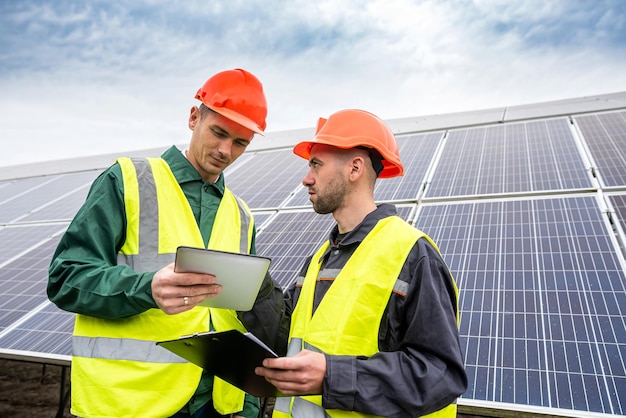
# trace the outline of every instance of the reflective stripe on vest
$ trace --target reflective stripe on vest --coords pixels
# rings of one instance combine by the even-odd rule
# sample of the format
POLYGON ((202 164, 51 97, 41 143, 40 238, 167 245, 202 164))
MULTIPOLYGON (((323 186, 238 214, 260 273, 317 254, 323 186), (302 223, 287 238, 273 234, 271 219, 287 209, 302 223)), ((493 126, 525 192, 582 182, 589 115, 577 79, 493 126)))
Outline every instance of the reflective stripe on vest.
MULTIPOLYGON (((197 307, 176 315, 167 315, 159 309, 150 309, 143 313, 129 318, 109 320, 77 315, 73 340, 72 379, 72 413, 79 416, 168 416, 177 412, 193 395, 200 379, 201 369, 156 345, 155 341, 172 339, 196 332, 208 331, 211 322, 218 331, 233 329, 245 330, 234 311, 197 307)), ((119 265, 127 265, 137 271, 156 271, 174 260, 176 248, 181 245, 206 247, 190 206, 166 162, 162 159, 132 160, 123 158, 118 160, 124 181, 124 199, 127 218, 127 237, 118 257, 119 265)), ((209 247, 226 251, 250 251, 252 235, 252 216, 234 195, 226 189, 216 215, 215 225, 227 224, 230 233, 217 236, 212 231, 209 247)), ((213 404, 222 415, 237 412, 243 409, 243 392, 215 377, 213 388, 213 404)))
MULTIPOLYGON (((158 242, 154 237, 158 237, 158 231, 159 225, 157 191, 153 176, 151 164, 145 159, 132 159, 137 175, 139 203, 138 213, 143 214, 138 218, 139 225, 137 231, 141 231, 136 239, 138 243, 138 247, 135 251, 133 246, 128 254, 118 253, 118 263, 127 265, 136 271, 150 271, 146 263, 150 265, 154 263, 163 266, 173 262, 175 257, 175 253, 159 253, 157 246, 158 242), (137 254, 152 254, 153 259, 147 260, 137 254)), ((237 204, 241 223, 238 253, 250 253, 251 235, 253 225, 251 213, 245 203, 225 188, 224 198, 233 199, 237 204)))
MULTIPOLYGON (((331 270, 320 270, 322 257, 329 245, 325 243, 313 257, 305 278, 298 302, 292 316, 288 356, 296 355, 303 347, 333 355, 356 355, 370 356, 378 351, 378 334, 381 319, 392 291, 406 293, 407 283, 396 280, 406 258, 418 239, 425 238, 432 242, 426 235, 395 216, 382 219, 363 241, 338 275, 331 270), (322 278, 336 278, 312 316, 316 280, 322 278), (359 304, 359 300, 368 300, 368 304, 359 304), (343 318, 339 324, 332 318, 343 318)), ((319 418, 330 417, 367 417, 371 415, 348 411, 326 410, 321 406, 321 395, 277 398, 273 417, 319 418)), ((435 416, 451 417, 456 416, 456 408, 453 404, 437 412, 435 416)))
MULTIPOLYGON (((319 274, 319 279, 330 280, 334 280, 340 272, 340 269, 322 269, 319 274)), ((408 283, 399 279, 398 278, 394 286, 393 292, 405 296, 408 290, 408 283)), ((304 282, 305 277, 299 276, 296 281, 296 285, 302 286, 304 282)))

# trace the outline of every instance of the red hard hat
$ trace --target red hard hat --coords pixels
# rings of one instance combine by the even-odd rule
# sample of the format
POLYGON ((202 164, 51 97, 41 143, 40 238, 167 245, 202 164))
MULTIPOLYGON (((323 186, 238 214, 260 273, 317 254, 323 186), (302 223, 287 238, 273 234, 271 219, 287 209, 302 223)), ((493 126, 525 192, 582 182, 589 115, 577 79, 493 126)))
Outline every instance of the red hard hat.
POLYGON ((314 140, 299 142, 292 151, 297 155, 308 160, 310 156, 311 149, 314 144, 325 144, 345 149, 359 147, 374 148, 382 157, 383 168, 378 177, 389 178, 403 175, 403 166, 400 160, 399 151, 394 135, 386 124, 376 116, 366 111, 354 109, 347 109, 332 114, 328 119, 320 118, 318 124, 314 140))
POLYGON ((218 73, 209 78, 196 94, 195 98, 214 111, 223 116, 257 133, 262 135, 266 127, 267 105, 261 82, 252 74, 242 69, 234 69, 218 73))

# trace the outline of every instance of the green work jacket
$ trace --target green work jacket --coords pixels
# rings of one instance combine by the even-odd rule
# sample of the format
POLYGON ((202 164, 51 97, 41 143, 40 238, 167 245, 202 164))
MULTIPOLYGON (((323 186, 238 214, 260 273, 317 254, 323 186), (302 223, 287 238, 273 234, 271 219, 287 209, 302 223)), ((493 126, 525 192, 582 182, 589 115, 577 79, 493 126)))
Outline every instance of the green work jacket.
MULTIPOLYGON (((53 257, 49 270, 48 296, 60 309, 98 318, 127 318, 157 307, 151 294, 151 283, 154 272, 136 272, 125 266, 117 265, 117 255, 126 239, 126 216, 124 208, 124 194, 121 170, 118 164, 114 164, 95 180, 85 202, 62 237, 53 257)), ((201 176, 176 147, 172 147, 163 153, 162 157, 168 164, 188 200, 204 241, 208 242, 217 210, 224 192, 224 175, 215 183, 203 182, 201 176)), ((204 373, 196 392, 182 411, 193 413, 210 401, 213 377, 204 373)), ((259 403, 257 398, 246 395, 243 412, 245 416, 255 416, 259 403)), ((250 252, 255 253, 254 235, 250 252)))

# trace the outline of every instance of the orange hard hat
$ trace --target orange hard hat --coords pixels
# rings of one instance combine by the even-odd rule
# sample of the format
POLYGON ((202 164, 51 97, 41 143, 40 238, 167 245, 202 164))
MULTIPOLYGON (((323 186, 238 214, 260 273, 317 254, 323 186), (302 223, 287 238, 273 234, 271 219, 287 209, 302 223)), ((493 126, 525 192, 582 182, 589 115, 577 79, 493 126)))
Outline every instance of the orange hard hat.
POLYGON ((262 85, 258 78, 249 72, 242 69, 234 69, 217 73, 207 80, 196 94, 195 98, 201 101, 209 108, 221 115, 261 135, 266 127, 267 105, 262 85))
POLYGON ((314 144, 325 144, 344 149, 363 147, 376 150, 382 158, 383 169, 378 176, 382 178, 389 178, 403 175, 403 166, 400 160, 399 151, 394 135, 386 124, 376 116, 366 111, 354 109, 348 109, 339 111, 331 115, 328 119, 320 118, 318 124, 315 135, 314 140, 299 142, 292 151, 297 155, 308 160, 310 156, 311 149, 314 144))

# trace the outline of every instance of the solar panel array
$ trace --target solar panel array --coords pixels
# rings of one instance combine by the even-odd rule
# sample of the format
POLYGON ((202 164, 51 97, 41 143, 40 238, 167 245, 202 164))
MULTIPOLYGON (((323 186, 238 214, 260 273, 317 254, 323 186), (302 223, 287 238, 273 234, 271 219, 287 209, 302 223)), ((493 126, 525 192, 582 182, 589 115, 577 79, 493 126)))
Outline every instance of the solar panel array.
POLYGON ((557 197, 556 198, 507 200, 422 206, 416 226, 428 233, 439 245, 453 271, 457 272, 458 285, 463 293, 461 304, 461 333, 470 385, 464 397, 476 400, 621 415, 626 413, 626 378, 624 365, 626 350, 626 278, 623 259, 615 248, 615 243, 595 196, 557 197))
MULTIPOLYGON (((396 135, 405 169, 405 177, 377 181, 375 200, 397 204, 400 216, 426 232, 436 241, 460 286, 461 338, 470 384, 459 405, 571 416, 626 415, 626 201, 626 111, 613 111, 437 131, 396 135)), ((0 355, 51 362, 70 361, 73 315, 59 310, 46 300, 47 267, 60 236, 84 200, 90 184, 100 171, 83 172, 0 182, 0 355)), ((306 161, 294 155, 289 148, 248 152, 225 172, 228 186, 251 206, 257 223, 257 253, 273 258, 271 275, 285 288, 293 282, 306 258, 326 239, 334 222, 331 216, 314 214, 301 180, 308 170, 306 161)))
POLYGON ((490 194, 507 194, 553 190, 562 190, 586 188, 591 187, 591 182, 578 150, 567 119, 562 118, 517 124, 506 124, 470 129, 450 131, 441 159, 437 165, 432 181, 426 193, 427 197, 471 196, 490 194))

